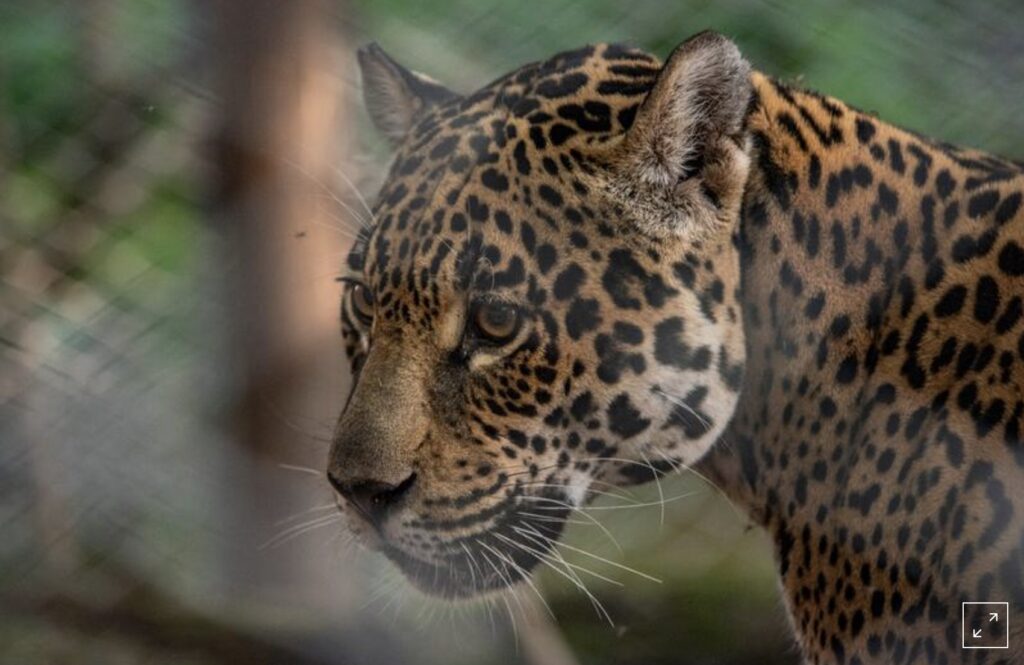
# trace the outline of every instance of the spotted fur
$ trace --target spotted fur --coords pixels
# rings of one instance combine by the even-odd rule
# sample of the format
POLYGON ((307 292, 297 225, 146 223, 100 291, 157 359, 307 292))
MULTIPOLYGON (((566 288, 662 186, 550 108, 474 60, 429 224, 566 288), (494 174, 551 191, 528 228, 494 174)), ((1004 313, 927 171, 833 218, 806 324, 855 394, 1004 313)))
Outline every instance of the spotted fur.
POLYGON ((1024 170, 1019 164, 942 144, 892 127, 837 100, 786 86, 748 68, 731 41, 706 32, 682 44, 663 65, 649 53, 610 44, 588 47, 530 64, 467 96, 456 95, 370 49, 360 54, 372 109, 396 144, 395 159, 374 211, 375 225, 364 233, 348 259, 349 280, 373 296, 372 318, 354 312, 351 288, 342 306, 343 336, 357 379, 332 445, 329 474, 360 530, 424 589, 448 597, 466 596, 514 584, 547 557, 571 509, 592 498, 595 482, 635 484, 682 466, 697 465, 771 534, 793 627, 808 663, 1020 663, 1017 651, 960 650, 960 601, 1008 600, 1011 645, 1024 639, 1024 450, 1020 434, 1024 408, 1024 170), (513 339, 495 345, 475 327, 473 313, 492 302, 512 306, 522 319, 513 339))

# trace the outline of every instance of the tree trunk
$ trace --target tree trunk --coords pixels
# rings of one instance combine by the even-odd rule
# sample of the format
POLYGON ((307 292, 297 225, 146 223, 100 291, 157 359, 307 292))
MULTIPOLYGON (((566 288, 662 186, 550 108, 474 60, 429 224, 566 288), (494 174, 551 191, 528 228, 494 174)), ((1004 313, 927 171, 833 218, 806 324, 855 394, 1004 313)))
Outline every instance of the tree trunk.
POLYGON ((302 594, 337 595, 338 586, 325 583, 324 574, 339 575, 326 566, 340 558, 324 551, 323 538, 303 538, 300 543, 261 551, 259 545, 275 535, 274 523, 284 516, 331 500, 322 476, 284 471, 282 464, 322 469, 330 430, 344 393, 337 315, 339 291, 334 281, 350 238, 331 210, 328 184, 341 151, 339 136, 341 48, 331 28, 331 3, 324 0, 219 0, 215 5, 217 79, 215 87, 223 107, 213 146, 218 182, 215 193, 214 220, 220 231, 219 269, 228 277, 227 302, 232 403, 228 426, 238 453, 228 459, 227 518, 233 539, 228 572, 242 592, 274 590, 293 602, 303 602, 302 594))

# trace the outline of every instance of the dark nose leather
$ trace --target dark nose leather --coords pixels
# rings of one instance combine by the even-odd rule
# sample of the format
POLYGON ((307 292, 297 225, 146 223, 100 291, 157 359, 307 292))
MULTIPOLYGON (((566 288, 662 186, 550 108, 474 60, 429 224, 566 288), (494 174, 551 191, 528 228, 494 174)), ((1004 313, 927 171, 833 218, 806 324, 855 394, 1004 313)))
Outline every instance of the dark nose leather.
POLYGON ((408 492, 416 481, 416 474, 412 473, 407 478, 397 485, 370 479, 342 480, 332 473, 328 473, 329 481, 336 491, 366 519, 379 527, 386 518, 389 512, 408 492))

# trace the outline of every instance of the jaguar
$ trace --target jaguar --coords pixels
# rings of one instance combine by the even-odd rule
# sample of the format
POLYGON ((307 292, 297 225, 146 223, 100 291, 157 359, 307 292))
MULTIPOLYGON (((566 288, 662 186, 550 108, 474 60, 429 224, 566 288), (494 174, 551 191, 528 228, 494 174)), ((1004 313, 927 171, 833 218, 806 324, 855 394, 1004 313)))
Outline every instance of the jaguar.
POLYGON ((784 601, 800 652, 806 663, 1023 663, 1024 641, 1024 176, 1023 164, 907 132, 836 99, 789 85, 751 68, 731 39, 705 31, 683 42, 665 59, 614 43, 586 46, 520 68, 465 96, 399 64, 374 44, 358 52, 368 116, 393 147, 393 159, 367 224, 345 261, 340 324, 355 383, 335 426, 326 474, 357 538, 387 556, 421 591, 447 599, 471 598, 528 582, 539 563, 552 562, 567 519, 606 487, 645 483, 682 468, 706 475, 771 538, 784 601), (1009 649, 962 649, 978 636, 962 626, 980 625, 988 644, 1008 643, 1009 649), (991 608, 962 602, 1008 602, 1008 609, 987 622, 991 608))

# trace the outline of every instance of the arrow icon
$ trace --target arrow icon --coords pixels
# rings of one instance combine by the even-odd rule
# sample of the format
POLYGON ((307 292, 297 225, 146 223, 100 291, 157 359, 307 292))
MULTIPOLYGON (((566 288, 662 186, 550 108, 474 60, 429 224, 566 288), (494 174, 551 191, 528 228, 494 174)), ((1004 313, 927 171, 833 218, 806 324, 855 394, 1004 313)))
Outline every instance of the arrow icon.
POLYGON ((981 629, 975 629, 972 634, 974 639, 975 638, 981 638, 981 629))
POLYGON ((990 617, 989 622, 998 621, 999 618, 998 613, 990 613, 990 617))

